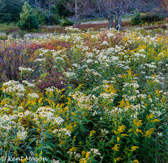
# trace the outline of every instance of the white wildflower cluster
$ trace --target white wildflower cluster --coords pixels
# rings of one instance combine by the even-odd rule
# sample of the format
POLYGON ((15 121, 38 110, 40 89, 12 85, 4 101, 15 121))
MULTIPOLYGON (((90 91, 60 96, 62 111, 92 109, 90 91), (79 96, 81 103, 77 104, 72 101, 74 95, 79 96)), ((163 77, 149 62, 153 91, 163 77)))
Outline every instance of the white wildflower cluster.
POLYGON ((35 85, 31 83, 30 83, 26 80, 24 80, 21 82, 25 84, 29 87, 35 87, 35 85))
POLYGON ((25 139, 27 135, 27 131, 22 131, 24 132, 20 131, 18 132, 17 133, 17 138, 21 140, 24 140, 25 139))
POLYGON ((39 97, 39 95, 35 93, 31 93, 27 94, 27 97, 33 99, 38 99, 39 97))
POLYGON ((90 95, 92 94, 86 95, 81 92, 77 91, 73 94, 69 94, 69 96, 72 96, 74 100, 78 101, 77 102, 77 104, 81 109, 85 109, 84 108, 88 110, 92 110, 93 108, 94 107, 98 105, 98 98, 94 95, 90 95))
POLYGON ((105 100, 109 99, 112 103, 114 101, 114 97, 116 97, 118 95, 114 93, 101 93, 99 97, 103 98, 105 100))
POLYGON ((95 155, 97 155, 101 156, 101 154, 98 149, 93 148, 89 151, 95 155))
POLYGON ((103 45, 101 46, 105 45, 109 45, 110 44, 106 41, 104 41, 99 45, 103 45))
POLYGON ((13 92, 18 93, 22 93, 26 91, 23 85, 18 82, 18 81, 11 80, 3 84, 2 88, 3 92, 8 93, 12 93, 13 92))
POLYGON ((58 88, 57 88, 53 86, 51 87, 49 87, 45 89, 46 91, 51 92, 58 91, 58 88))
POLYGON ((68 31, 78 32, 81 31, 79 28, 75 28, 72 26, 68 26, 70 27, 65 27, 65 30, 68 31))
POLYGON ((35 120, 38 120, 37 123, 39 123, 39 119, 39 118, 43 120, 47 120, 45 121, 50 122, 52 121, 53 126, 54 124, 61 125, 64 121, 65 120, 60 117, 55 115, 55 110, 49 107, 41 107, 36 111, 35 120))
POLYGON ((8 115, 4 114, 6 115, 0 116, 0 127, 1 133, 5 133, 6 134, 11 132, 15 130, 16 129, 20 129, 18 130, 23 131, 25 130, 24 127, 20 125, 17 121, 18 121, 19 115, 16 114, 12 115, 8 115))
POLYGON ((45 62, 46 60, 46 58, 38 58, 33 61, 35 62, 45 62))
POLYGON ((104 135, 108 134, 109 132, 109 131, 105 129, 101 129, 101 133, 104 135))
POLYGON ((65 136, 71 136, 71 132, 65 128, 60 128, 62 129, 56 129, 52 132, 55 134, 57 133, 58 137, 61 137, 62 135, 65 136))
POLYGON ((64 72, 64 75, 69 78, 71 77, 75 77, 77 75, 73 72, 64 72))
POLYGON ((70 151, 66 152, 68 153, 70 157, 74 156, 75 160, 79 160, 81 158, 81 154, 76 152, 77 151, 70 151))
POLYGON ((56 57, 54 59, 59 61, 63 61, 65 60, 61 57, 56 57))
POLYGON ((26 72, 31 72, 35 71, 31 68, 18 67, 19 70, 22 71, 26 71, 24 72, 28 71, 26 72))

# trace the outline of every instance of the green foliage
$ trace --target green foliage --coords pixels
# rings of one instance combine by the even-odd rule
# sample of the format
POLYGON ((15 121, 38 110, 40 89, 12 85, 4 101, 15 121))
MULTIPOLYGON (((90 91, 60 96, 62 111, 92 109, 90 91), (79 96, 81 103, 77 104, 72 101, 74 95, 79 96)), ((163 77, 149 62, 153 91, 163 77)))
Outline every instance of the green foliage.
POLYGON ((12 36, 14 39, 19 38, 24 39, 24 36, 25 32, 21 30, 17 30, 17 31, 12 33, 12 36))
POLYGON ((24 1, 22 0, 1 0, 0 3, 0 22, 10 23, 11 22, 17 22, 19 20, 19 16, 22 9, 22 7, 24 3, 24 1))
POLYGON ((0 40, 7 40, 8 38, 8 36, 6 35, 0 35, 0 40))
POLYGON ((141 17, 140 12, 136 12, 134 16, 131 20, 131 24, 134 25, 141 25, 142 23, 142 21, 141 17))
POLYGON ((72 13, 69 12, 66 7, 66 4, 68 0, 58 0, 56 4, 57 11, 60 16, 67 17, 71 15, 72 13))
POLYGON ((39 23, 39 24, 43 25, 46 24, 46 17, 47 19, 46 13, 42 8, 38 7, 34 9, 33 10, 35 16, 36 16, 39 23))
MULTIPOLYGON (((168 76, 167 71, 168 63, 167 38, 157 34, 152 36, 153 31, 136 30, 119 33, 116 30, 92 31, 83 32, 76 28, 66 27, 67 34, 61 35, 46 36, 41 39, 35 39, 27 41, 9 40, 3 43, 0 55, 2 58, 6 72, 11 74, 2 86, 0 93, 0 124, 2 124, 0 130, 0 156, 7 157, 6 152, 13 158, 20 157, 25 158, 32 155, 37 159, 46 158, 48 163, 58 162, 65 163, 141 163, 167 162, 168 146, 167 140, 168 130, 167 122, 168 94, 168 76)), ((32 162, 24 159, 22 162, 32 162)), ((164 29, 161 34, 165 34, 164 29)))
POLYGON ((74 24, 75 23, 71 22, 68 18, 66 18, 62 20, 61 25, 62 26, 70 26, 74 24))
POLYGON ((142 22, 145 23, 145 22, 150 23, 158 21, 162 21, 164 18, 164 16, 151 12, 147 13, 146 15, 142 16, 142 22))
POLYGON ((4 24, 0 24, 0 32, 3 32, 8 31, 17 27, 16 26, 14 23, 8 23, 10 24, 2 23, 4 24))
POLYGON ((60 22, 59 15, 57 14, 52 14, 48 17, 46 17, 46 24, 49 24, 49 19, 50 21, 50 25, 56 25, 60 24, 60 22))
POLYGON ((32 9, 28 3, 26 1, 23 7, 23 11, 20 15, 20 19, 21 19, 18 23, 19 28, 22 30, 26 30, 28 31, 35 30, 39 29, 39 26, 36 16, 33 14, 32 9))

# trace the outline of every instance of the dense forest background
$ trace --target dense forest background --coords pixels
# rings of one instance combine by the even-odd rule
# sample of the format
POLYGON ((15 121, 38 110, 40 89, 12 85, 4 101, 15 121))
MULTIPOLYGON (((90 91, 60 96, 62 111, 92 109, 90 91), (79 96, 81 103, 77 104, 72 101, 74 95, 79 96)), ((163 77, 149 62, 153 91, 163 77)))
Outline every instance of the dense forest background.
POLYGON ((62 20, 69 18, 77 23, 79 20, 85 18, 85 19, 101 17, 108 19, 109 23, 112 22, 115 17, 117 17, 119 22, 124 15, 129 14, 134 14, 138 11, 142 13, 151 13, 158 14, 162 16, 167 16, 168 6, 168 0, 0 0, 0 23, 10 23, 12 22, 17 23, 20 18, 20 13, 22 12, 22 8, 25 2, 29 3, 33 10, 33 14, 37 17, 39 24, 44 25, 55 25, 60 24, 62 20))

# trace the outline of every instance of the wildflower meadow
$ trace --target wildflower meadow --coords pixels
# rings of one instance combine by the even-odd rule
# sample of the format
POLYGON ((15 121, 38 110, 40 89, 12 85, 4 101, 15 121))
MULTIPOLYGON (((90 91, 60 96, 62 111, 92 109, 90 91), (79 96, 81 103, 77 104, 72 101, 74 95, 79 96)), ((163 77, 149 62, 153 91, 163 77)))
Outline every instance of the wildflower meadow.
POLYGON ((30 34, 24 39, 14 39, 10 37, 5 41, 0 41, 0 162, 29 163, 37 162, 56 163, 166 163, 168 159, 168 31, 165 29, 158 29, 146 30, 139 28, 119 32, 114 29, 107 29, 95 30, 91 28, 84 31, 78 28, 66 27, 64 33, 58 34, 49 34, 44 37, 31 38, 30 34))

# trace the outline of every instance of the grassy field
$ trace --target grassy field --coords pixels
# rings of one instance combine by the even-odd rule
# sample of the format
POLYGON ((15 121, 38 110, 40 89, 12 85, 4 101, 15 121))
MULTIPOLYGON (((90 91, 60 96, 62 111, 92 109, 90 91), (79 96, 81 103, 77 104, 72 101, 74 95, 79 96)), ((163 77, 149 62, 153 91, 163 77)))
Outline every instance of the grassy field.
POLYGON ((19 161, 29 163, 35 162, 58 163, 158 163, 166 163, 168 154, 168 77, 168 31, 164 29, 158 29, 146 30, 139 28, 119 33, 113 29, 87 29, 67 27, 60 29, 63 33, 46 35, 44 37, 31 39, 31 36, 24 39, 10 39, 0 42, 0 154, 0 161, 5 162, 12 160, 12 162, 16 163, 19 161))
POLYGON ((11 23, 10 24, 6 24, 2 23, 4 24, 0 24, 0 32, 5 32, 12 29, 17 28, 15 24, 11 23))

